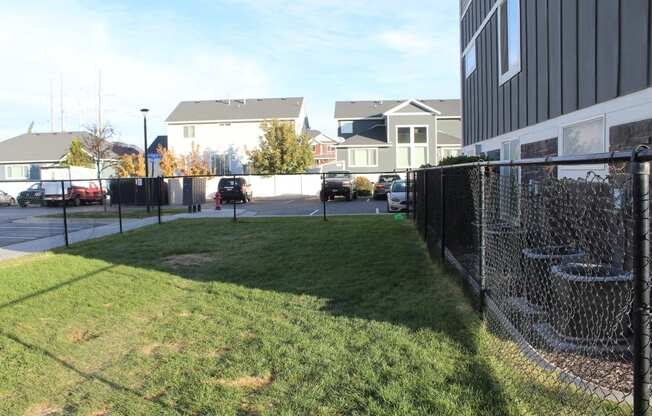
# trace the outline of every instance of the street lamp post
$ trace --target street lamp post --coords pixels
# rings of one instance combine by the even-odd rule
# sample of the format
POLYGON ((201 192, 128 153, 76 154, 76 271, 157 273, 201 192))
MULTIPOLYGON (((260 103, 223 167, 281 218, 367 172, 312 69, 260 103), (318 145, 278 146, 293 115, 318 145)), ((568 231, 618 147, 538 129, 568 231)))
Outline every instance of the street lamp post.
POLYGON ((145 188, 146 208, 147 212, 150 212, 149 195, 149 168, 148 153, 147 130, 147 114, 149 110, 146 107, 140 110, 143 115, 144 127, 144 148, 145 170, 145 188))

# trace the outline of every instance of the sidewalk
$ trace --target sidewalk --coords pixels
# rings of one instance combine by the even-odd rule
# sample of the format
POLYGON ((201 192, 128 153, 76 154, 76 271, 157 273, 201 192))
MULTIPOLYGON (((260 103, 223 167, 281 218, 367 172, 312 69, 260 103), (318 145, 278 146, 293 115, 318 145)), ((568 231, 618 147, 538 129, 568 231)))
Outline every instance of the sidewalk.
MULTIPOLYGON (((31 254, 45 252, 57 248, 65 246, 65 239, 64 234, 28 241, 7 246, 0 248, 0 261, 12 259, 31 254)), ((119 224, 116 222, 110 224, 69 232, 69 243, 71 244, 119 233, 119 224)), ((186 213, 163 216, 162 219, 163 223, 182 219, 190 219, 216 217, 221 218, 230 218, 233 214, 232 210, 213 211, 207 210, 192 214, 186 213)), ((123 220, 123 231, 128 231, 159 223, 157 217, 150 217, 148 218, 123 220)), ((241 217, 252 216, 245 210, 238 209, 237 216, 241 217)))

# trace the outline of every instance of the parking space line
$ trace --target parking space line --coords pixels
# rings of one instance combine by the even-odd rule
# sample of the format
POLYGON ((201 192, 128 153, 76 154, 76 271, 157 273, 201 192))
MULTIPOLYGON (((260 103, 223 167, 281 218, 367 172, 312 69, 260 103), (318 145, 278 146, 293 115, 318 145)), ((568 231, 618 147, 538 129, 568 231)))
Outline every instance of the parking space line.
MULTIPOLYGON (((24 237, 6 236, 0 236, 0 239, 13 239, 28 240, 35 239, 32 237, 24 237)), ((36 238, 38 238, 37 236, 36 238)))
POLYGON ((294 202, 294 200, 291 200, 284 202, 284 204, 289 204, 294 202))
POLYGON ((313 216, 320 211, 318 210, 320 209, 318 209, 314 211, 309 214, 309 216, 313 216))

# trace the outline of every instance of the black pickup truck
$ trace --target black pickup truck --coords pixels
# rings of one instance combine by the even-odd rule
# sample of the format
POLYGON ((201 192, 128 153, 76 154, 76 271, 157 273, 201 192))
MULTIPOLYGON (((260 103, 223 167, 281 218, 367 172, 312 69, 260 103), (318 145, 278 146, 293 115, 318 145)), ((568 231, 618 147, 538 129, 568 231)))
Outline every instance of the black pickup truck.
POLYGON ((322 191, 320 191, 320 197, 321 201, 332 200, 337 196, 344 196, 348 202, 357 198, 357 194, 351 173, 349 172, 330 172, 325 175, 325 182, 322 191))

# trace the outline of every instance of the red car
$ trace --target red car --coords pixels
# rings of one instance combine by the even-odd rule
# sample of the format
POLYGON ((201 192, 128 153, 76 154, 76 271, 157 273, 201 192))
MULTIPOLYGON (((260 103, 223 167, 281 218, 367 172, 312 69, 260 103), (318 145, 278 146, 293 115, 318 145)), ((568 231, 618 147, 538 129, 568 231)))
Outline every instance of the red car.
POLYGON ((46 206, 49 206, 62 203, 63 200, 67 204, 71 204, 75 206, 79 206, 83 204, 101 203, 104 199, 104 192, 99 187, 96 182, 92 181, 75 182, 65 181, 64 184, 65 194, 62 196, 61 182, 43 182, 44 195, 43 199, 46 206))

